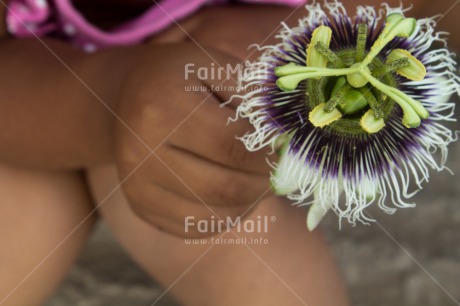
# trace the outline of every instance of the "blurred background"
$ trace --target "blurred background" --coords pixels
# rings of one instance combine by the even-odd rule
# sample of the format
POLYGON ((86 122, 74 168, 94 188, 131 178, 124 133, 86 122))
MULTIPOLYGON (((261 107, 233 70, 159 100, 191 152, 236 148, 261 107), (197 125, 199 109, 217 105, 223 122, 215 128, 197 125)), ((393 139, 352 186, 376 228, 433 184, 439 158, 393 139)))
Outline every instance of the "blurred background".
MULTIPOLYGON (((345 277, 352 299, 352 306, 385 306, 389 305, 408 306, 450 306, 460 305, 460 141, 451 145, 447 165, 455 172, 453 176, 446 171, 439 173, 432 172, 431 180, 415 198, 416 208, 400 210, 394 215, 386 215, 380 212, 378 208, 370 209, 369 213, 379 221, 369 226, 359 225, 352 227, 346 224, 339 231, 336 216, 330 213, 321 225, 345 277)), ((46 306, 150 306, 163 293, 163 289, 158 286, 143 272, 133 262, 118 245, 104 224, 100 223, 88 242, 76 265, 71 271, 68 277, 46 306)), ((166 295, 154 304, 157 306, 179 306, 166 295)), ((460 131, 458 122, 453 128, 460 131)))

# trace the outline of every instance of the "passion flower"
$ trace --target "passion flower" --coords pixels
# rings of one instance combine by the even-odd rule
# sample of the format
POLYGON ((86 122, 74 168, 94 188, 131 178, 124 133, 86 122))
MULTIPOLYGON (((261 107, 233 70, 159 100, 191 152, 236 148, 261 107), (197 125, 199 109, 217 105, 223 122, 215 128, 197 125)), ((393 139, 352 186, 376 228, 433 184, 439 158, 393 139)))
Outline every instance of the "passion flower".
POLYGON ((450 97, 460 95, 460 81, 455 72, 456 62, 445 46, 446 40, 434 30, 435 20, 431 18, 422 19, 406 18, 402 7, 392 8, 384 4, 378 13, 371 7, 358 7, 356 17, 350 18, 341 3, 333 2, 322 5, 316 4, 307 5, 308 16, 301 20, 296 28, 284 27, 277 37, 282 41, 276 45, 259 47, 263 53, 257 62, 249 64, 254 73, 243 75, 241 83, 252 90, 240 97, 242 101, 236 116, 249 119, 256 130, 241 137, 248 150, 254 151, 270 145, 280 154, 280 161, 273 166, 272 184, 276 194, 285 195, 297 205, 311 205, 307 218, 307 226, 312 231, 330 208, 351 223, 372 221, 363 211, 374 202, 387 213, 394 213, 396 209, 415 206, 409 200, 429 177, 429 169, 445 170, 448 144, 457 139, 456 135, 442 124, 453 120, 454 105, 450 97), (441 153, 438 162, 433 154, 437 151, 441 153))

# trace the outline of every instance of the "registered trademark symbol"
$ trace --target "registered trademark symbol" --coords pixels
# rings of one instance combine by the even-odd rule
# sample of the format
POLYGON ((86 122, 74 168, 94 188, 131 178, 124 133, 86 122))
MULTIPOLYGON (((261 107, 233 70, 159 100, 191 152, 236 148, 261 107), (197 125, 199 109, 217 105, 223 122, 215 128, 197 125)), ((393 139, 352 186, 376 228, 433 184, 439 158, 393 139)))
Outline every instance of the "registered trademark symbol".
POLYGON ((276 220, 276 216, 271 216, 270 220, 271 222, 275 222, 276 220))

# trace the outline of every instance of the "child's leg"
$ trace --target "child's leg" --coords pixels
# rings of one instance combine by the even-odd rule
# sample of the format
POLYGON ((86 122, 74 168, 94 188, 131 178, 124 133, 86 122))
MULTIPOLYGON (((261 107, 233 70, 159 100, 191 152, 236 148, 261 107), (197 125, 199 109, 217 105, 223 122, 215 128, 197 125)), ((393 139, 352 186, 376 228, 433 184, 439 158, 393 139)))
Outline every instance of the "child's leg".
POLYGON ((87 215, 91 210, 92 206, 82 177, 76 173, 46 172, 42 171, 21 169, 0 164, 0 294, 0 306, 11 306, 25 305, 29 306, 40 305, 52 292, 64 276, 76 257, 95 220, 95 216, 91 217, 69 236, 67 236, 87 215))
MULTIPOLYGON (((182 239, 159 232, 142 221, 131 212, 119 190, 101 208, 101 213, 126 249, 144 268, 167 288, 171 285, 171 292, 186 305, 214 306, 227 305, 265 305, 311 305, 315 306, 328 305, 347 305, 347 300, 342 281, 325 243, 318 232, 308 233, 305 224, 305 211, 291 207, 287 203, 274 199, 266 201, 251 213, 252 219, 258 215, 278 218, 275 222, 268 224, 269 232, 265 234, 239 234, 244 237, 257 237, 262 236, 268 240, 268 245, 215 245, 209 250, 210 245, 186 245, 182 239)), ((92 170, 89 175, 97 199, 103 199, 117 184, 114 168, 107 167, 92 170)), ((231 234, 225 234, 224 238, 236 238, 231 234)))

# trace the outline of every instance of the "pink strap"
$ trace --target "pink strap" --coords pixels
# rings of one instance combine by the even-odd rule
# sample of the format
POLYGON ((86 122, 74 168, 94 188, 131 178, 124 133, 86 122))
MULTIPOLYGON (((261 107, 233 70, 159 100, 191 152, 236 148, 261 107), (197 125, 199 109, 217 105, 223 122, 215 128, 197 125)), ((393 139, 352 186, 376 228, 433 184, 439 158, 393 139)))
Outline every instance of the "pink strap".
MULTIPOLYGON (((163 30, 172 24, 174 20, 178 20, 191 14, 204 5, 225 3, 227 0, 164 0, 153 6, 138 18, 123 24, 109 32, 101 30, 88 22, 72 4, 70 0, 24 0, 11 0, 9 6, 7 21, 8 29, 11 34, 17 37, 29 37, 35 35, 41 36, 53 33, 71 41, 72 43, 88 52, 101 48, 117 45, 127 45, 137 43, 163 30), (55 6, 55 11, 51 10, 55 6)), ((249 3, 269 3, 273 4, 298 5, 302 4, 306 0, 242 0, 249 3)))

